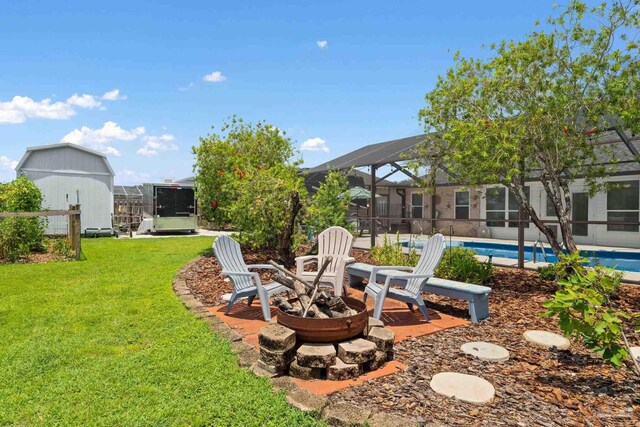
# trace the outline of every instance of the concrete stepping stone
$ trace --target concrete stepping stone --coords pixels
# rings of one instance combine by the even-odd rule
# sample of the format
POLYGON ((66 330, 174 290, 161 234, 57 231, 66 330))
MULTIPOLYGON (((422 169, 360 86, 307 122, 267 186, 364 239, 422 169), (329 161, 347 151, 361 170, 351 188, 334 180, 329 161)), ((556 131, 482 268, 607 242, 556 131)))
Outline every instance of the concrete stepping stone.
POLYGON ((480 341, 482 342, 472 342, 466 343, 461 346, 461 351, 469 355, 476 357, 481 360, 496 362, 500 362, 507 361, 510 356, 509 351, 498 345, 492 343, 480 341))
POLYGON ((630 354, 632 359, 634 358, 640 362, 640 346, 636 346, 634 347, 630 347, 631 352, 630 354))
POLYGON ((444 372, 434 375, 430 383, 430 386, 434 392, 464 402, 476 404, 483 404, 488 403, 494 398, 495 392, 493 385, 484 379, 476 376, 453 372, 444 372))
POLYGON ((546 348, 551 348, 555 347, 559 350, 568 350, 570 346, 570 341, 566 338, 558 334, 546 331, 538 330, 526 330, 523 335, 526 341, 539 346, 546 348))

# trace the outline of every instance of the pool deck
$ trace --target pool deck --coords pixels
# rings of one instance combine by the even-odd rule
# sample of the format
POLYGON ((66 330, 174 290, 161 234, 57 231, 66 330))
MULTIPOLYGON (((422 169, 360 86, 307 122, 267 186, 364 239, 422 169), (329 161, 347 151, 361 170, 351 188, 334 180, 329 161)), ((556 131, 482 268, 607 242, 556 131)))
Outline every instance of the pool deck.
MULTIPOLYGON (((506 244, 518 244, 517 240, 509 240, 486 238, 474 238, 470 237, 454 236, 451 240, 462 241, 469 241, 506 244)), ((586 245, 578 245, 579 249, 588 251, 599 250, 616 251, 635 252, 640 253, 640 249, 632 248, 602 246, 586 245)), ((493 257, 492 261, 495 266, 517 268, 517 260, 508 258, 493 257)), ((623 281, 627 283, 640 284, 640 272, 635 272, 623 271, 623 281)), ((354 248, 368 250, 370 249, 370 236, 355 238, 354 248)), ((428 236, 405 234, 400 234, 400 241, 415 240, 423 240, 428 238, 428 236)), ((535 270, 539 267, 550 264, 545 262, 540 262, 526 261, 524 265, 525 269, 531 270, 535 270)), ((377 242, 379 245, 383 243, 384 234, 377 236, 377 242)), ((487 256, 475 255, 482 262, 489 260, 487 256)), ((526 239, 525 246, 531 247, 535 242, 526 239)), ((390 236, 390 238, 395 240, 395 236, 390 236)))

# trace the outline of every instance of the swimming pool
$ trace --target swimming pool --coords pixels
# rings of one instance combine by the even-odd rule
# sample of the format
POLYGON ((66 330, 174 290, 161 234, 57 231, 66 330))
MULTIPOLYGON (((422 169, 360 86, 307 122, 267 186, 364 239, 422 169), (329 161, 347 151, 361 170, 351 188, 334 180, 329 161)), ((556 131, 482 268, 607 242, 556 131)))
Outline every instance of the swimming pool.
MULTIPOLYGON (((640 272, 640 252, 605 250, 591 250, 582 252, 583 256, 590 259, 592 265, 600 264, 604 266, 626 271, 640 272)), ((499 258, 518 259, 518 248, 516 244, 490 242, 468 241, 452 240, 451 247, 462 247, 474 250, 478 255, 489 256, 499 258)), ((524 256, 526 261, 533 261, 533 250, 531 245, 526 245, 524 256)), ((545 250, 547 257, 546 262, 556 262, 557 258, 551 249, 547 246, 545 250)), ((538 261, 545 261, 541 248, 538 247, 536 257, 538 261)), ((424 245, 424 241, 418 241, 411 242, 413 246, 419 249, 424 245)), ((409 247, 409 241, 403 241, 401 246, 409 247)), ((447 239, 447 247, 450 243, 447 239)))

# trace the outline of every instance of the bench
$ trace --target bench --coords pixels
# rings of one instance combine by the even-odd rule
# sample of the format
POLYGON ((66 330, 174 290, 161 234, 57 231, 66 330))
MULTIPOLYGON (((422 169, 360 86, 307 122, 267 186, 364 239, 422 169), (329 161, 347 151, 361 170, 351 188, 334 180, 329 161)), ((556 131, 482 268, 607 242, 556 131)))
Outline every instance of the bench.
MULTIPOLYGON (((424 292, 469 301, 469 306, 468 311, 474 324, 489 317, 488 298, 492 288, 484 286, 433 277, 429 278, 424 288, 424 292)), ((369 279, 371 273, 372 265, 361 263, 355 263, 347 266, 347 272, 349 276, 349 286, 359 284, 363 284, 363 279, 369 279)), ((407 281, 400 278, 392 280, 391 284, 405 286, 407 281)), ((376 279, 382 282, 386 280, 384 270, 377 273, 376 279)))

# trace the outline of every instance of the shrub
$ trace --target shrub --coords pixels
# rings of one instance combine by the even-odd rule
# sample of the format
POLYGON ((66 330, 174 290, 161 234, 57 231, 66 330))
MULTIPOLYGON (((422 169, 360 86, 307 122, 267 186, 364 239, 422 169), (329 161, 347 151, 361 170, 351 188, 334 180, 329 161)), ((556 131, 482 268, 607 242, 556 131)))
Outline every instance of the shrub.
MULTIPOLYGON (((14 262, 34 251, 44 250, 44 236, 45 222, 40 218, 30 218, 18 217, 14 218, 0 218, 0 260, 14 262)), ((0 212, 31 212, 40 210, 43 198, 41 193, 36 185, 25 177, 20 177, 8 183, 0 183, 0 212)))
POLYGON ((374 246, 370 252, 370 256, 381 265, 394 266, 415 266, 419 259, 419 255, 413 247, 409 249, 408 254, 404 254, 402 244, 401 246, 399 234, 396 234, 396 242, 391 242, 387 234, 385 233, 382 246, 374 246))
MULTIPOLYGON (((560 328, 566 336, 581 340, 583 344, 613 366, 621 367, 628 358, 630 350, 624 327, 640 332, 640 313, 628 313, 618 308, 612 298, 617 293, 622 275, 619 273, 601 266, 593 268, 586 267, 587 259, 575 252, 560 258, 561 269, 558 275, 558 290, 551 299, 542 304, 547 310, 543 315, 547 317, 558 316, 560 328)), ((636 371, 640 376, 640 370, 636 364, 636 371)))
POLYGON ((51 240, 51 252, 56 256, 63 259, 70 259, 74 257, 74 253, 70 239, 63 238, 59 238, 51 240))
POLYGON ((350 202, 348 181, 345 175, 338 171, 328 171, 324 182, 320 184, 316 192, 311 199, 305 220, 305 224, 310 231, 317 235, 324 230, 332 226, 340 226, 348 229, 347 216, 350 202))
POLYGON ((243 244, 259 249, 277 251, 281 261, 287 265, 293 265, 296 237, 300 223, 300 215, 306 195, 306 190, 298 169, 300 162, 290 161, 296 153, 293 143, 280 129, 265 122, 247 123, 234 116, 222 128, 222 133, 200 138, 200 145, 192 149, 197 159, 194 166, 198 197, 203 207, 202 212, 205 219, 221 224, 230 223, 243 244))
POLYGON ((491 279, 493 272, 493 264, 489 261, 482 263, 475 256, 475 251, 459 247, 454 248, 449 248, 445 253, 441 262, 435 272, 435 277, 446 279, 477 284, 485 284, 491 279))
POLYGON ((555 280, 557 276, 558 271, 558 267, 557 264, 549 264, 547 265, 538 267, 537 270, 539 277, 545 280, 555 280))

